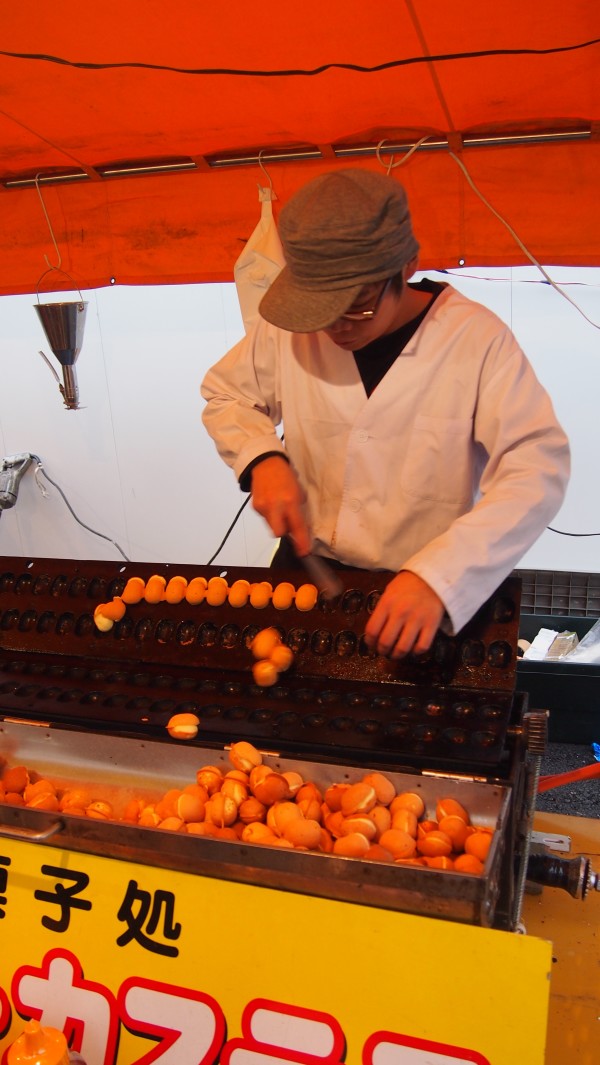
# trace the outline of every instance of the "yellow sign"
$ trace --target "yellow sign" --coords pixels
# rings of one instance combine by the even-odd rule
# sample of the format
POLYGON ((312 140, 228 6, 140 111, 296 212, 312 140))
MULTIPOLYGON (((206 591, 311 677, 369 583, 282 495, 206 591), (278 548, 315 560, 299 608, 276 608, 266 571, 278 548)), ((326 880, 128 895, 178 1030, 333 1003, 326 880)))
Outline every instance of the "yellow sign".
POLYGON ((543 1065, 552 949, 548 942, 520 935, 205 877, 0 838, 0 1051, 4 1051, 21 1032, 26 1017, 61 1030, 89 1065, 209 1065, 273 1065, 280 1062, 332 1065, 489 1065, 543 1065))

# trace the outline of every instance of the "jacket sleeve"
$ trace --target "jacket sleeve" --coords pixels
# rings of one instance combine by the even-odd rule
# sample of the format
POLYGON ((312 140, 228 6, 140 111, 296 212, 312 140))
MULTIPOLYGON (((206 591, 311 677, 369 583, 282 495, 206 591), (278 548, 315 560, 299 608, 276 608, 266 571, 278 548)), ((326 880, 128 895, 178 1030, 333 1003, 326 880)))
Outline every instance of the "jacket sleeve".
POLYGON ((570 452, 566 436, 556 419, 550 399, 510 331, 506 328, 496 338, 483 365, 474 420, 474 444, 480 456, 479 492, 473 509, 453 522, 448 529, 407 560, 403 568, 414 571, 438 593, 449 613, 454 632, 458 632, 482 604, 512 571, 525 553, 539 537, 560 507, 566 491, 570 470, 570 452))
POLYGON ((266 452, 284 454, 284 448, 276 430, 281 421, 281 409, 279 395, 279 346, 277 334, 261 319, 241 341, 207 372, 201 386, 201 394, 206 403, 202 416, 203 423, 224 462, 232 468, 238 480, 249 465, 266 452))

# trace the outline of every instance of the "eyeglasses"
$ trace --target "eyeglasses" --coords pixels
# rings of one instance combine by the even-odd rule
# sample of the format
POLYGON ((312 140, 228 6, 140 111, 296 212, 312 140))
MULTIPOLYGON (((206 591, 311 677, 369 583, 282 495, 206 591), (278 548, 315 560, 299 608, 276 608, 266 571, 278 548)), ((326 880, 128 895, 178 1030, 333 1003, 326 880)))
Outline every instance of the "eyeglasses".
POLYGON ((388 290, 392 280, 390 277, 385 283, 376 298, 374 305, 368 309, 352 311, 348 311, 340 316, 340 320, 359 321, 370 320, 375 316, 384 297, 388 290))

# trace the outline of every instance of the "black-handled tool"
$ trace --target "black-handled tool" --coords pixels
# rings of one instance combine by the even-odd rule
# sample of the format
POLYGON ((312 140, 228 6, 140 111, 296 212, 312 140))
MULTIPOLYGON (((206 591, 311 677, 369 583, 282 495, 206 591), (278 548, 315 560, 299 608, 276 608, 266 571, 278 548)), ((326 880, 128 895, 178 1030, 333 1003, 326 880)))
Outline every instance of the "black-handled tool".
POLYGON ((309 554, 304 556, 299 556, 301 561, 312 581, 326 600, 331 600, 336 598, 343 592, 344 588, 343 582, 328 564, 319 556, 313 554, 309 554))

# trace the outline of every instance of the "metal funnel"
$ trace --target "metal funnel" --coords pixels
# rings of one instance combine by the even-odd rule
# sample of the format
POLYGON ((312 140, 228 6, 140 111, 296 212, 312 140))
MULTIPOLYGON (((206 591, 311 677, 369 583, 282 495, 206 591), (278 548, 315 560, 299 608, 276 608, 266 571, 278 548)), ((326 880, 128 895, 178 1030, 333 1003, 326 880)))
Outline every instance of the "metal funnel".
POLYGON ((78 388, 74 364, 82 346, 87 304, 81 300, 76 302, 69 302, 34 305, 52 351, 63 368, 63 385, 43 352, 40 352, 57 380, 65 405, 69 409, 78 409, 78 388))
POLYGON ((81 301, 45 304, 36 304, 35 308, 53 353, 63 366, 71 366, 75 363, 83 342, 83 332, 87 308, 87 303, 81 301))

